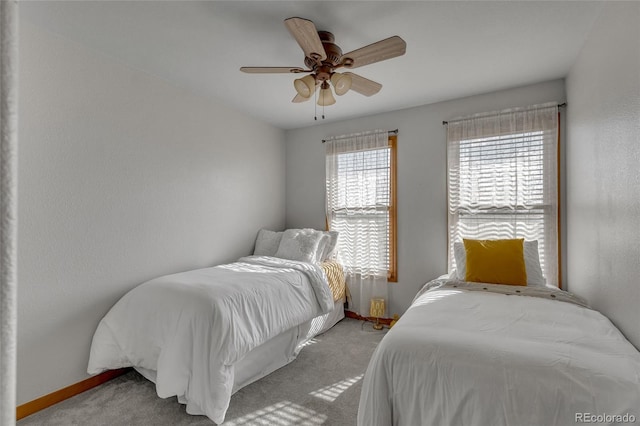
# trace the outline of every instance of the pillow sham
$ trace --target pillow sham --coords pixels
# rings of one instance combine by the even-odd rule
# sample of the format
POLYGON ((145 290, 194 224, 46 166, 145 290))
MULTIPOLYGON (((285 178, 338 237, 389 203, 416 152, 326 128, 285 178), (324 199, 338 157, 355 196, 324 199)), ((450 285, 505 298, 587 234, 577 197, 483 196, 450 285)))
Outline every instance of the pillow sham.
POLYGON ((311 229, 289 229, 284 231, 277 251, 275 257, 311 263, 316 262, 317 258, 318 247, 323 234, 322 232, 311 229))
POLYGON ((321 232, 321 235, 317 250, 316 251, 315 262, 318 263, 322 262, 325 260, 324 256, 324 252, 327 245, 330 241, 331 237, 328 233, 319 231, 317 232, 321 232))
POLYGON ((463 239, 466 256, 466 270, 465 281, 525 286, 527 285, 527 277, 524 256, 524 239, 482 240, 475 240, 463 239))
POLYGON ((280 244, 282 238, 283 232, 277 232, 264 229, 261 229, 258 233, 256 240, 253 255, 275 256, 280 244))
MULTIPOLYGON (((540 286, 544 287, 546 283, 541 267, 539 258, 538 241, 534 240, 529 241, 525 240, 524 243, 524 256, 527 279, 527 286, 540 286)), ((454 256, 456 264, 456 269, 452 272, 451 276, 464 281, 466 277, 466 253, 465 248, 462 242, 454 242, 454 256)))
POLYGON ((321 261, 334 260, 336 256, 336 251, 338 239, 339 234, 338 231, 325 231, 324 234, 329 236, 329 238, 321 256, 321 261))
POLYGON ((528 241, 525 240, 524 245, 524 257, 527 273, 527 286, 546 286, 546 279, 545 279, 542 271, 539 257, 538 240, 528 241))

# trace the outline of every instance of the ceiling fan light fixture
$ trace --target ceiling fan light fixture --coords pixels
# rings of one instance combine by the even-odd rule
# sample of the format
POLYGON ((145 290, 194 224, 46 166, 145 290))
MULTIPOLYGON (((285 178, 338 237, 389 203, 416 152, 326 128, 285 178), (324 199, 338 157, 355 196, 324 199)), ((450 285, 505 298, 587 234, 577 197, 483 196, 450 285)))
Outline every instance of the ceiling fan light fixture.
POLYGON ((309 98, 315 91, 315 79, 313 75, 310 74, 302 78, 294 80, 294 85, 295 89, 299 95, 305 98, 309 98))
POLYGON ((333 95, 329 84, 325 81, 322 85, 318 95, 317 105, 322 106, 327 106, 332 105, 336 103, 336 101, 333 95))
POLYGON ((352 80, 351 75, 334 72, 331 77, 331 82, 334 88, 336 95, 341 96, 348 92, 350 89, 352 84, 352 80))
POLYGON ((318 31, 313 22, 307 19, 292 16, 284 21, 286 27, 305 54, 304 63, 306 68, 294 67, 271 66, 263 67, 241 67, 240 71, 251 74, 298 74, 307 73, 308 75, 294 80, 294 87, 297 93, 291 102, 300 103, 310 100, 312 96, 321 107, 335 104, 334 90, 336 95, 341 96, 350 91, 369 97, 379 92, 383 88, 381 84, 351 72, 350 70, 404 55, 406 51, 406 42, 400 37, 396 35, 370 44, 346 53, 334 42, 334 35, 327 31, 318 31), (339 73, 334 71, 342 67, 348 68, 349 72, 339 73))

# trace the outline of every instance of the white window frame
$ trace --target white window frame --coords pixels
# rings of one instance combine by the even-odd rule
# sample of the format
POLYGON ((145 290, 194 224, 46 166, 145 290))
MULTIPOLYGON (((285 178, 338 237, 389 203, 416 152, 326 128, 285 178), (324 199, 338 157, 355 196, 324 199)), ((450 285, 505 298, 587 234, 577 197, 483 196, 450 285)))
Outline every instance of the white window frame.
POLYGON ((560 207, 559 144, 559 121, 557 104, 547 104, 528 108, 507 110, 496 113, 482 114, 447 123, 448 164, 447 183, 449 224, 448 239, 449 272, 456 268, 453 244, 464 238, 488 239, 513 238, 538 239, 541 263, 548 284, 560 286, 560 245, 559 212, 560 207), (495 188, 495 183, 515 182, 510 188, 517 202, 507 202, 509 196, 499 197, 505 191, 505 187, 495 188), (495 161, 493 172, 481 163, 488 159, 495 161), (492 173, 499 176, 494 179, 486 177, 492 173), (506 177, 499 177, 502 172, 506 177))

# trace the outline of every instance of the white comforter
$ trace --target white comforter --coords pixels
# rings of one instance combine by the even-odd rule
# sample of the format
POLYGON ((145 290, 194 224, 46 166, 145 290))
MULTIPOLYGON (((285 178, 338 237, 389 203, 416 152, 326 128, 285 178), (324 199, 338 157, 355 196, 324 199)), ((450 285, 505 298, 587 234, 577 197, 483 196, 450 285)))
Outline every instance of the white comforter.
POLYGON ((315 265, 263 256, 248 256, 231 264, 168 275, 143 283, 122 297, 101 321, 94 335, 88 368, 90 375, 109 369, 133 366, 146 370, 156 371, 156 390, 160 397, 176 396, 190 414, 204 414, 217 423, 222 423, 231 397, 234 380, 234 364, 256 347, 273 337, 333 308, 333 298, 322 269, 315 265))
POLYGON ((577 416, 607 423, 621 423, 624 418, 594 416, 625 416, 640 421, 640 354, 603 315, 585 306, 581 300, 557 289, 474 284, 458 281, 436 280, 427 284, 416 297, 410 308, 382 340, 372 357, 364 379, 358 414, 358 426, 519 425, 576 425, 577 416))

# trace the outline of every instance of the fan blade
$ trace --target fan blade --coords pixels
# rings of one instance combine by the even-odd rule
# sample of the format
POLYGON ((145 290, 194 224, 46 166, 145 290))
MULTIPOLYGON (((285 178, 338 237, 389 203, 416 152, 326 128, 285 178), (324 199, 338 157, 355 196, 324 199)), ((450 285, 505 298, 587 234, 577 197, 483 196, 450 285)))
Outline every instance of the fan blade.
POLYGON ((292 100, 293 103, 301 103, 309 101, 312 97, 313 96, 306 98, 297 94, 292 100))
POLYGON ((371 80, 365 78, 359 75, 349 72, 345 72, 344 75, 350 75, 352 80, 351 89, 363 95, 367 96, 371 96, 377 93, 381 90, 382 86, 381 84, 371 80))
POLYGON ((400 36, 394 36, 387 39, 383 40, 377 42, 342 55, 342 61, 347 68, 355 68, 403 55, 406 53, 406 43, 400 36), (350 66, 348 60, 352 60, 352 64, 350 66))
POLYGON ((247 73, 299 73, 312 72, 312 70, 305 70, 301 68, 297 67, 241 67, 240 71, 247 73))
POLYGON ((296 40, 304 52, 306 57, 308 57, 317 61, 326 59, 326 54, 316 28, 312 21, 297 17, 287 18, 284 22, 285 25, 291 34, 296 40))

